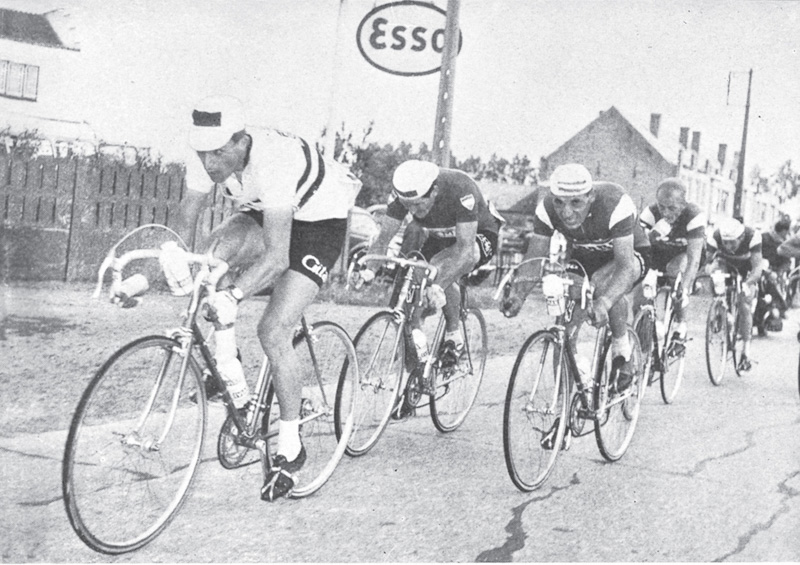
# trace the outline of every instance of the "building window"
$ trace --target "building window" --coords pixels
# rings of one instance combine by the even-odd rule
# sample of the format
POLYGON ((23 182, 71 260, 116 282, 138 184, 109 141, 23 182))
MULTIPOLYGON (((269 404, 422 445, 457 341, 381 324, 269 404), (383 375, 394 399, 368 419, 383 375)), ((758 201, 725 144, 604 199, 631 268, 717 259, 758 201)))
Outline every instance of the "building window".
POLYGON ((29 65, 17 63, 5 60, 0 60, 0 96, 36 101, 38 92, 39 67, 34 65, 29 65))

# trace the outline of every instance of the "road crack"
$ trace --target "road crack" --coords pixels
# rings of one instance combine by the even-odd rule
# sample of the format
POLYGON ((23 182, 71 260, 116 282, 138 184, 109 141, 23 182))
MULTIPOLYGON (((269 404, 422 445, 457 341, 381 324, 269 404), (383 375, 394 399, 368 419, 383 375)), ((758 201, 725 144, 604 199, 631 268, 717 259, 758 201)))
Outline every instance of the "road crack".
POLYGON ((560 491, 568 489, 575 485, 581 484, 576 472, 568 485, 560 487, 551 487, 550 492, 545 495, 533 498, 522 504, 516 507, 512 508, 512 518, 504 529, 509 535, 502 546, 494 548, 482 552, 476 557, 476 562, 511 562, 514 553, 524 548, 526 540, 528 536, 523 527, 522 521, 522 517, 525 511, 530 504, 550 498, 560 491))
POLYGON ((789 503, 792 498, 800 496, 800 491, 789 486, 788 483, 792 480, 800 476, 800 471, 796 471, 779 483, 777 488, 778 492, 783 495, 778 508, 766 521, 760 523, 756 523, 749 531, 740 537, 736 548, 732 551, 718 558, 713 560, 713 562, 722 562, 744 551, 754 537, 760 533, 765 531, 772 527, 779 517, 789 511, 791 507, 789 503))

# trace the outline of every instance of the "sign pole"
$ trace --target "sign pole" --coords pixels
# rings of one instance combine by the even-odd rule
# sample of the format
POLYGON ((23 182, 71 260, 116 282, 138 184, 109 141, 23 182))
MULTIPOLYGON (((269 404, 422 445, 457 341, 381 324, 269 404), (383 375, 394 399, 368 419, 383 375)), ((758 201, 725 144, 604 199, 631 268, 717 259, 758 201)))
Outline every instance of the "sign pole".
POLYGON ((434 136, 433 155, 435 163, 442 167, 449 168, 450 160, 450 144, 456 61, 460 36, 458 23, 459 15, 460 0, 448 0, 442 59, 434 136))
POLYGON ((345 0, 339 0, 339 4, 332 62, 332 77, 331 90, 329 100, 328 117, 325 138, 323 142, 323 154, 332 160, 335 159, 335 153, 336 131, 338 127, 338 119, 337 110, 339 91, 339 76, 341 69, 340 52, 344 28, 342 14, 344 8, 345 0))
POLYGON ((733 212, 734 217, 743 215, 741 211, 743 194, 744 168, 746 144, 749 118, 750 100, 752 77, 753 72, 751 68, 749 73, 747 94, 743 130, 741 146, 738 163, 734 197, 733 212))

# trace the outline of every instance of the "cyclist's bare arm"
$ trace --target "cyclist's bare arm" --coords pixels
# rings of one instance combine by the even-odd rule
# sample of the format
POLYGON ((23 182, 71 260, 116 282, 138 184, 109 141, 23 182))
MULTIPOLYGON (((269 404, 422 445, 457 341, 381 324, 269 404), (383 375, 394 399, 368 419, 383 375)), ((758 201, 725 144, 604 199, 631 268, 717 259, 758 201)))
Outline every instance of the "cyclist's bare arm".
POLYGON ((399 230, 402 224, 402 220, 397 219, 384 215, 380 220, 380 232, 375 241, 371 244, 367 253, 370 254, 386 255, 388 247, 392 239, 399 230))
POLYGON ((699 269, 700 262, 704 241, 703 237, 690 239, 688 240, 686 253, 687 257, 687 263, 686 268, 683 274, 684 286, 687 290, 691 290, 691 285, 695 278, 699 269))
POLYGON ((754 285, 758 283, 760 279, 762 271, 763 256, 761 251, 753 252, 750 257, 751 269, 747 278, 744 282, 748 284, 754 285))
POLYGON ((195 238, 197 222, 204 207, 209 194, 191 190, 186 190, 183 198, 181 204, 180 212, 178 218, 178 224, 174 229, 186 243, 189 249, 196 249, 195 244, 195 238))
POLYGON ((800 258, 800 236, 794 236, 781 243, 777 250, 778 255, 789 258, 800 258))
POLYGON ((634 249, 634 237, 633 234, 621 237, 612 240, 613 252, 613 269, 612 274, 605 285, 596 288, 595 301, 603 299, 607 302, 607 307, 611 308, 620 298, 631 290, 637 274, 637 262, 634 249))
POLYGON ((472 222, 456 223, 456 243, 437 254, 431 261, 439 270, 435 283, 443 288, 447 288, 462 276, 471 270, 476 261, 475 250, 478 222, 472 222))
POLYGON ((240 288, 246 298, 262 289, 273 286, 276 281, 289 267, 289 253, 291 238, 291 231, 294 211, 291 206, 263 209, 263 227, 261 231, 264 247, 264 255, 244 270, 236 280, 236 286, 240 288))

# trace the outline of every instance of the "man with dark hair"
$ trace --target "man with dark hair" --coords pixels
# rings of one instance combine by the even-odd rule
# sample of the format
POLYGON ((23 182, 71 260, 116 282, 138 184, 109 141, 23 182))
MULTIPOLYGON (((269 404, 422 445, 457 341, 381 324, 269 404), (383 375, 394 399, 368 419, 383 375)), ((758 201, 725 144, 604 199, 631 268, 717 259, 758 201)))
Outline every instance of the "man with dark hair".
POLYGON ((778 274, 790 270, 791 258, 778 254, 778 249, 783 242, 787 240, 791 226, 791 222, 788 218, 784 218, 775 223, 772 230, 762 233, 762 255, 764 259, 768 260, 770 266, 770 270, 778 274))

